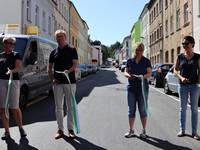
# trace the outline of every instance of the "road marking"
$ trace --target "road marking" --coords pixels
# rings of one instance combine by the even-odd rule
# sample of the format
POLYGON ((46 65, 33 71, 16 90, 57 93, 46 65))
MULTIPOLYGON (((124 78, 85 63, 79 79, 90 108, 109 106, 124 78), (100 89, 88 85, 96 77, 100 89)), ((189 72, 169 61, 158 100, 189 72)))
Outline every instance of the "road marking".
MULTIPOLYGON (((160 90, 152 86, 149 87, 160 93, 167 96, 172 99, 178 102, 179 102, 179 99, 172 96, 166 94, 160 90)), ((191 107, 189 104, 186 106, 191 107)), ((198 112, 200 112, 200 109, 198 109, 198 112)))

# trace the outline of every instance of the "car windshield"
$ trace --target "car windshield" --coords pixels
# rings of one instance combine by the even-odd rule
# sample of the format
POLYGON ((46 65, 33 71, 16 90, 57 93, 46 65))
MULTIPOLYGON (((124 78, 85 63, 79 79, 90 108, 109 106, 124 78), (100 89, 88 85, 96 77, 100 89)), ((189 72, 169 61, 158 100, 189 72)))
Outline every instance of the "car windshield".
POLYGON ((170 65, 163 65, 162 68, 166 70, 168 70, 174 65, 168 64, 170 65))
POLYGON ((126 65, 126 61, 125 61, 121 64, 126 65))
MULTIPOLYGON (((27 43, 27 39, 25 38, 16 38, 16 43, 14 51, 18 52, 21 56, 23 59, 23 57, 27 43)), ((3 51, 3 41, 2 43, 3 38, 1 36, 0 41, 0 53, 4 52, 3 51)))

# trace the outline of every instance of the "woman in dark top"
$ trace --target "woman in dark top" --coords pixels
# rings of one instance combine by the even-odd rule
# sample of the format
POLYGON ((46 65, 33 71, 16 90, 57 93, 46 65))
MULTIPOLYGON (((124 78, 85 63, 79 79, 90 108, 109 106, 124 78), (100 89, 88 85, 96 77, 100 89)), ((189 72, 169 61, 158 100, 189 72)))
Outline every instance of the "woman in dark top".
POLYGON ((8 86, 9 78, 11 73, 13 74, 13 78, 12 85, 10 91, 10 95, 8 101, 9 108, 10 108, 13 114, 16 124, 18 125, 21 137, 25 137, 27 135, 26 134, 22 126, 22 116, 21 112, 19 108, 19 104, 20 86, 19 77, 18 73, 21 68, 21 59, 20 55, 16 52, 13 51, 13 50, 15 46, 16 39, 13 37, 9 36, 5 36, 3 39, 3 43, 4 47, 3 48, 4 52, 0 53, 0 114, 2 121, 4 129, 5 127, 5 132, 1 138, 3 139, 1 140, 7 140, 10 138, 9 125, 9 120, 6 116, 5 110, 7 106, 6 105, 6 99, 8 90, 8 86))
POLYGON ((181 53, 178 57, 176 61, 174 71, 175 75, 179 78, 180 82, 179 90, 180 106, 179 120, 180 128, 180 132, 176 136, 181 137, 185 135, 186 125, 186 114, 188 99, 190 99, 191 105, 191 109, 192 133, 192 137, 195 139, 200 140, 200 138, 198 134, 197 134, 198 114, 198 101, 200 94, 200 89, 199 85, 200 77, 200 55, 196 53, 193 52, 194 44, 195 46, 195 41, 193 37, 191 36, 185 36, 182 43, 184 49, 184 53, 181 53))
POLYGON ((148 97, 148 85, 147 78, 149 78, 150 77, 152 72, 150 60, 143 56, 144 49, 144 45, 142 43, 138 43, 138 44, 135 51, 135 56, 127 61, 127 64, 125 70, 125 75, 128 79, 127 94, 128 105, 129 109, 129 115, 128 113, 129 119, 129 133, 128 131, 125 135, 126 139, 135 135, 134 130, 134 126, 136 109, 136 105, 137 103, 138 107, 142 124, 143 128, 142 132, 140 135, 141 138, 146 138, 146 133, 147 113, 147 101, 146 101, 148 97), (141 83, 143 79, 144 83, 143 81, 144 85, 142 90, 142 85, 141 83), (144 93, 144 89, 145 91, 145 96, 144 93))

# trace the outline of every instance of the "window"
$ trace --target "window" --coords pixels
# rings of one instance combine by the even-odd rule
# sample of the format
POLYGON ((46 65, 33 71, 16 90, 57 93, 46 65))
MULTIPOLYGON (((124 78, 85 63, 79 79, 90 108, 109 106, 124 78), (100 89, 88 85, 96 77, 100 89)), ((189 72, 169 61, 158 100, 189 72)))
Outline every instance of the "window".
POLYGON ((166 37, 168 34, 168 20, 166 20, 165 23, 165 27, 166 37))
POLYGON ((154 38, 155 42, 157 40, 156 37, 156 30, 154 33, 154 36, 155 40, 154 38))
POLYGON ((74 36, 72 36, 72 44, 74 47, 75 41, 74 36))
POLYGON ((156 10, 154 6, 153 14, 154 13, 153 15, 155 20, 156 14, 156 10))
POLYGON ((31 22, 31 0, 27 0, 27 21, 31 22))
POLYGON ((156 14, 158 17, 158 2, 156 5, 156 14))
POLYGON ((172 49, 171 52, 171 63, 174 63, 174 49, 172 49))
POLYGON ((165 62, 168 63, 169 61, 169 55, 167 50, 165 53, 165 62))
POLYGON ((159 29, 157 29, 157 39, 159 39, 159 33, 160 35, 159 29))
POLYGON ((179 29, 180 27, 180 10, 179 8, 176 12, 176 29, 179 29))
POLYGON ((160 37, 162 37, 162 34, 163 30, 162 32, 163 29, 161 25, 160 27, 160 37))
POLYGON ((159 0, 159 10, 161 13, 162 9, 162 0, 159 0))
POLYGON ((46 29, 46 14, 43 10, 42 17, 43 18, 42 23, 43 30, 45 33, 46 29))
POLYGON ((151 25, 151 14, 150 12, 149 21, 151 25))
POLYGON ((188 3, 187 1, 184 5, 184 24, 186 24, 187 23, 189 18, 188 19, 189 15, 188 17, 189 13, 188 7, 188 3))
POLYGON ((170 32, 173 33, 174 31, 174 27, 173 24, 174 26, 173 21, 173 16, 170 16, 170 32))
POLYGON ((39 27, 39 8, 36 4, 35 13, 35 25, 39 27))
POLYGON ((51 34, 51 17, 49 15, 48 22, 48 30, 50 36, 51 34))
POLYGON ((179 55, 181 50, 181 48, 179 46, 177 49, 177 55, 179 55))
POLYGON ((165 0, 165 8, 169 7, 168 6, 168 0, 165 0))
POLYGON ((126 43, 126 47, 130 46, 129 45, 127 40, 126 43))

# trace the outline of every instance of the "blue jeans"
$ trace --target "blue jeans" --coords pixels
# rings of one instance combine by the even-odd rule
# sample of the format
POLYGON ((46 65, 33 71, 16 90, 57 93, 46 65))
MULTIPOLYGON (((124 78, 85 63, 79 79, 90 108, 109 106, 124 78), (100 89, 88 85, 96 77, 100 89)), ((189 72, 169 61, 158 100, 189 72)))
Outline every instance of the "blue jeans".
POLYGON ((197 130, 198 118, 198 102, 200 94, 200 87, 194 84, 190 85, 184 85, 180 84, 179 89, 180 106, 179 119, 180 129, 185 131, 186 127, 186 115, 188 99, 190 98, 191 106, 191 114, 192 130, 192 134, 196 134, 197 130))
MULTIPOLYGON (((139 114, 140 112, 140 117, 143 118, 147 117, 147 108, 145 108, 144 98, 143 98, 141 86, 132 86, 128 85, 127 88, 127 93, 128 107, 129 109, 128 114, 129 118, 135 118, 136 108, 136 104, 138 104, 139 114)), ((148 89, 146 89, 147 91, 145 92, 148 92, 148 89)), ((148 96, 148 93, 147 94, 148 96)), ((147 102, 146 103, 147 105, 147 102)))

